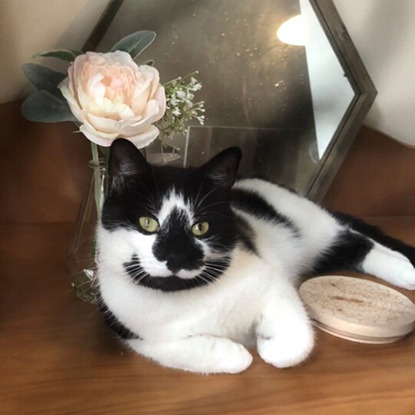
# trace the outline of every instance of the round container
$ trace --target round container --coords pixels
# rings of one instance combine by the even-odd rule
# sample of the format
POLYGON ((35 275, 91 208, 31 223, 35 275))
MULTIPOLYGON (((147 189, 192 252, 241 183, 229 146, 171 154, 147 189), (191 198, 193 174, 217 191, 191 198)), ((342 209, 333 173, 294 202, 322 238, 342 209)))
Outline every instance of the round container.
POLYGON ((397 291, 378 283, 356 278, 340 276, 325 276, 311 279, 302 284, 299 291, 301 297, 304 302, 315 325, 324 331, 339 337, 356 342, 378 344, 395 342, 411 332, 415 326, 415 306, 411 300, 397 291))

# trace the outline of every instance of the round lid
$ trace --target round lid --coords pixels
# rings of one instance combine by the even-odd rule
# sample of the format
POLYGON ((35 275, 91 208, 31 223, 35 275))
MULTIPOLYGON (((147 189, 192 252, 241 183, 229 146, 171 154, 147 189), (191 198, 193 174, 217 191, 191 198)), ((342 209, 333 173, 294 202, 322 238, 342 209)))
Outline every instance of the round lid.
POLYGON ((388 343, 398 340, 413 330, 415 325, 415 306, 410 299, 397 291, 378 283, 356 278, 340 276, 325 276, 310 279, 301 285, 299 292, 316 326, 329 333, 350 340, 365 343, 388 343))

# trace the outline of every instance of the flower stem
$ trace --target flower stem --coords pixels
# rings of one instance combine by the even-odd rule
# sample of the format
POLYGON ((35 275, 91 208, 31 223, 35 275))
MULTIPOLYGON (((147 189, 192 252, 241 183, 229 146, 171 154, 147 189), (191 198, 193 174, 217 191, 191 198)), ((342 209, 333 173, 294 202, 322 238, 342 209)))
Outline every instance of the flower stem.
POLYGON ((95 203, 97 211, 97 220, 100 220, 101 216, 102 202, 101 191, 100 168, 100 164, 98 148, 95 143, 91 142, 91 146, 92 160, 94 165, 93 169, 94 179, 94 187, 95 203))

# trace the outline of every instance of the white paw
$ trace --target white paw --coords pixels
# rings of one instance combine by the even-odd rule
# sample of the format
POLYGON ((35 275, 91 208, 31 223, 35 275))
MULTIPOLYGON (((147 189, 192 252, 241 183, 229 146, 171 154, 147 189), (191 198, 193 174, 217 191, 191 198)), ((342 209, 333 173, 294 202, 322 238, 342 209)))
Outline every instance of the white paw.
POLYGON ((223 373, 238 373, 243 371, 249 367, 252 362, 252 356, 245 347, 226 338, 220 338, 208 336, 195 336, 176 342, 156 343, 152 343, 140 340, 131 340, 127 343, 139 353, 166 367, 204 374, 223 373))
POLYGON ((391 268, 389 278, 384 278, 389 282, 399 287, 410 290, 415 290, 415 269, 411 263, 406 257, 402 256, 402 258, 392 257, 390 255, 390 262, 389 264, 391 268))
POLYGON ((300 327, 294 327, 288 332, 276 337, 265 338, 259 337, 257 340, 258 353, 264 361, 279 368, 285 368, 297 365, 306 359, 309 355, 313 348, 314 342, 314 334, 310 325, 300 327))
POLYGON ((415 290, 415 269, 407 257, 398 252, 389 249, 377 244, 375 249, 374 249, 368 254, 363 263, 363 271, 383 279, 388 282, 399 287, 410 290, 415 290))
POLYGON ((410 290, 415 290, 415 268, 409 263, 401 270, 400 270, 396 279, 395 285, 410 290))

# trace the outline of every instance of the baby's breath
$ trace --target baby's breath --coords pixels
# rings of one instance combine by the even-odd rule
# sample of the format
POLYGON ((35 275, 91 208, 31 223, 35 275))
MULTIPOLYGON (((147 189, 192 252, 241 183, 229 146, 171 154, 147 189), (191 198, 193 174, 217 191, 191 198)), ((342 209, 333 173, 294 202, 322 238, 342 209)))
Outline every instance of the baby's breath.
POLYGON ((194 92, 199 91, 202 87, 201 83, 193 76, 198 72, 194 72, 184 77, 180 77, 171 81, 164 85, 167 104, 165 115, 156 125, 162 133, 160 139, 172 137, 177 134, 184 133, 187 128, 187 123, 193 119, 197 120, 202 126, 205 118, 203 114, 205 111, 203 101, 193 102, 195 97, 194 92))

